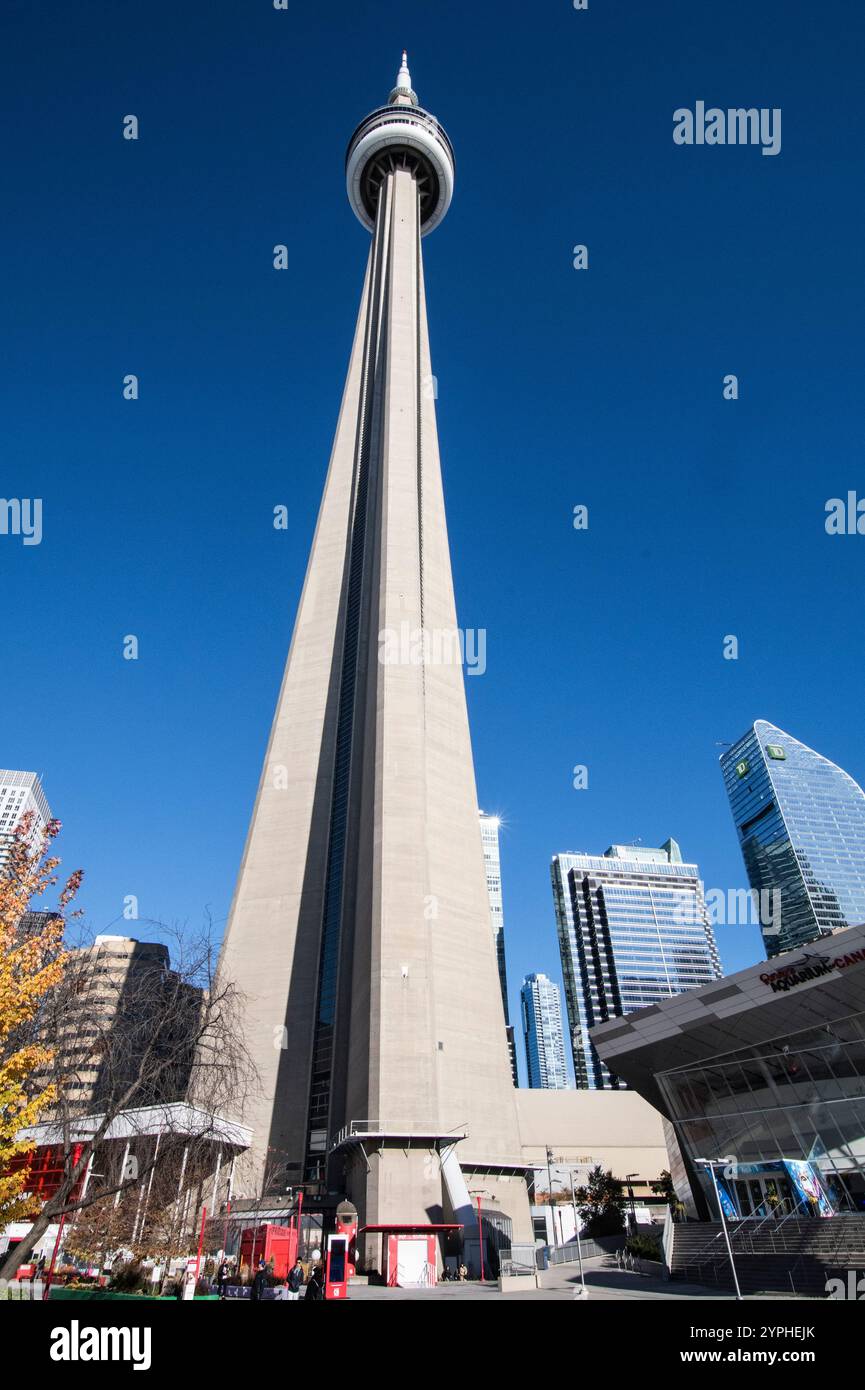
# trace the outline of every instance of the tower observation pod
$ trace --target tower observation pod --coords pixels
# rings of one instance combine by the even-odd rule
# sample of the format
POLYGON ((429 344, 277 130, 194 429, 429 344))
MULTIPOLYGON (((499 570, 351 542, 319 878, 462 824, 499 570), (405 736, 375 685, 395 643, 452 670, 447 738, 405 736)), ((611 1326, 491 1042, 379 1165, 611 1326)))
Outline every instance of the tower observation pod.
MULTIPOLYGON (((478 1218, 470 1186, 488 1191, 492 1172, 501 1216, 519 1242, 533 1237, 487 887, 442 487, 421 239, 445 218, 455 185, 452 144, 437 120, 418 105, 405 55, 389 100, 357 126, 347 149, 348 201, 371 235, 354 337, 321 505, 219 965, 243 995, 245 1035, 260 1081, 239 1117, 254 1132, 237 1193, 251 1196, 303 1184, 305 1212, 314 1200, 349 1199, 358 1211, 358 1267, 382 1269, 382 1242, 405 1243, 398 1264, 457 1231, 469 1267, 479 1264, 478 1218)), ((423 1279, 434 1278, 442 1250, 424 1259, 423 1279)))
POLYGON ((374 230, 380 192, 388 174, 404 168, 414 174, 419 197, 421 236, 425 235, 439 225, 447 213, 453 193, 455 167, 453 150, 449 138, 436 118, 419 106, 417 96, 412 88, 406 53, 403 52, 401 67, 387 106, 375 110, 358 126, 349 143, 346 159, 347 194, 355 214, 369 231, 374 230))

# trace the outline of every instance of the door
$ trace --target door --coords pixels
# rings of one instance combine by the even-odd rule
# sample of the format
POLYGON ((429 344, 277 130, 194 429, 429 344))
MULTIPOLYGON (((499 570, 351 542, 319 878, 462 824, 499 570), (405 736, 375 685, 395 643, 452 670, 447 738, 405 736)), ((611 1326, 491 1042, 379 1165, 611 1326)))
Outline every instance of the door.
POLYGON ((747 1181, 742 1179, 736 1179, 735 1184, 736 1200, 740 1217, 747 1218, 752 1214, 749 1187, 747 1181))
POLYGON ((400 1236, 398 1240, 397 1263, 397 1284, 402 1287, 420 1287, 428 1283, 427 1274, 427 1236, 400 1236))
POLYGON ((734 1185, 737 1205, 742 1218, 764 1218, 770 1216, 782 1216, 790 1210, 790 1186, 783 1177, 771 1177, 761 1176, 747 1179, 737 1179, 734 1185))

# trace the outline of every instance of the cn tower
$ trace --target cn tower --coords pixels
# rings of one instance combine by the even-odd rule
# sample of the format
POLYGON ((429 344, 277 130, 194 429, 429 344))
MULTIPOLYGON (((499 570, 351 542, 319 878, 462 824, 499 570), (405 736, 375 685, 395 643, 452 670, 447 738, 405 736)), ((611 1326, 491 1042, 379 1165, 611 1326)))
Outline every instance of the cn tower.
POLYGON ((348 199, 371 242, 346 383, 306 576, 233 901, 220 969, 236 981, 245 997, 247 1042, 259 1068, 260 1092, 240 1116, 255 1134, 244 1182, 248 1196, 305 1183, 305 1204, 346 1196, 358 1207, 361 1266, 374 1267, 383 1228, 445 1224, 462 1226, 468 1254, 478 1235, 472 1193, 494 1187, 514 1240, 533 1240, 487 892, 441 477, 423 273, 422 238, 443 223, 454 192, 453 148, 440 122, 418 104, 405 55, 387 103, 366 116, 351 136, 345 161, 348 199))

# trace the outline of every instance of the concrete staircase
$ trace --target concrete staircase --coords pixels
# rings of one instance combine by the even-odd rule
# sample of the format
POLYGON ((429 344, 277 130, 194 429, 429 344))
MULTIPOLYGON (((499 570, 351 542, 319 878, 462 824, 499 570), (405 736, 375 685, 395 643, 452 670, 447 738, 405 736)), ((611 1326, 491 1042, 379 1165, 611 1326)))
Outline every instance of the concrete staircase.
MULTIPOLYGON (((826 1297, 826 1281, 852 1270, 865 1271, 865 1215, 844 1214, 829 1218, 789 1218, 785 1220, 729 1222, 729 1230, 740 1287, 743 1294, 767 1292, 812 1297, 826 1297)), ((719 1222, 677 1224, 673 1227, 670 1267, 670 1276, 731 1292, 734 1286, 722 1228, 719 1222)))

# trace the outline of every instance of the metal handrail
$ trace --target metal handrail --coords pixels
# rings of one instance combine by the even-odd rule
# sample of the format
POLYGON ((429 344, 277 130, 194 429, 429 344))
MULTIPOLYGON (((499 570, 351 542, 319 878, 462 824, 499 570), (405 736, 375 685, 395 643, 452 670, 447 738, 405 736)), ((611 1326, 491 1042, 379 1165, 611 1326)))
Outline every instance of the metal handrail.
MULTIPOLYGON (((408 1133, 404 1126, 392 1126, 379 1119, 361 1119, 351 1120, 336 1133, 333 1146, 337 1147, 347 1139, 360 1135, 404 1135, 408 1133)), ((416 1127, 415 1132, 424 1135, 432 1135, 441 1140, 452 1137, 455 1142, 468 1136, 468 1125, 464 1123, 440 1134, 433 1125, 416 1127)))
MULTIPOLYGON (((770 1224, 773 1252, 777 1253, 777 1243, 775 1238, 779 1230, 790 1220, 798 1216, 800 1207, 807 1212, 807 1208, 800 1196, 792 1210, 779 1219, 772 1211, 760 1219, 756 1226, 750 1227, 750 1218, 738 1218, 735 1224, 727 1220, 727 1227, 730 1234, 731 1244, 738 1243, 742 1248, 739 1253, 758 1253, 754 1247, 754 1239, 763 1227, 770 1224)), ((711 1262, 715 1243, 723 1238, 723 1221, 718 1232, 697 1253, 696 1257, 688 1262, 688 1268, 711 1262)))
MULTIPOLYGON (((728 1228, 731 1246, 735 1253, 758 1253, 754 1250, 753 1239, 757 1232, 745 1229, 746 1218, 741 1218, 735 1226, 728 1222, 728 1228), (745 1244, 746 1240, 750 1244, 750 1251, 745 1244)), ((713 1257, 718 1251, 712 1249, 715 1243, 723 1238, 723 1224, 721 1228, 707 1245, 699 1250, 695 1258, 689 1260, 686 1267, 690 1269, 695 1268, 699 1269, 708 1264, 714 1266, 716 1262, 713 1257)), ((761 1227, 765 1218, 759 1223, 761 1227)), ((773 1240, 773 1252, 775 1248, 773 1240)))
MULTIPOLYGON (((711 1253, 716 1253, 712 1249, 716 1242, 723 1239, 724 1231, 723 1222, 720 1222, 718 1230, 712 1238, 697 1253, 696 1258, 688 1262, 688 1267, 704 1263, 709 1263, 711 1259, 711 1253)), ((728 1225, 731 1233, 731 1236, 735 1234, 734 1229, 728 1225)))
MULTIPOLYGON (((793 1275, 799 1266, 804 1262, 806 1256, 816 1257, 813 1251, 803 1250, 799 1254, 788 1272, 788 1276, 794 1293, 797 1292, 793 1275)), ((843 1224, 841 1223, 837 1238, 831 1251, 827 1252, 827 1262, 837 1258, 846 1238, 846 1232, 843 1224)), ((843 1213, 836 1213, 837 1217, 843 1213)))
POLYGON ((532 1276, 536 1273, 537 1267, 535 1260, 530 1263, 508 1257, 502 1257, 500 1260, 500 1271, 502 1275, 506 1277, 517 1276, 532 1276))
MULTIPOLYGON (((792 1210, 779 1219, 770 1215, 762 1219, 750 1233, 746 1228, 746 1219, 740 1219, 735 1229, 730 1225, 731 1244, 735 1241, 739 1247, 734 1253, 757 1255, 764 1253, 755 1248, 755 1238, 762 1227, 770 1221, 774 1223, 770 1229, 772 1255, 791 1255, 793 1263, 787 1272, 794 1294, 796 1289, 794 1276, 799 1268, 803 1266, 807 1257, 827 1263, 837 1258, 849 1237, 842 1220, 839 1224, 837 1237, 830 1251, 822 1252, 806 1249, 797 1251, 779 1242, 778 1236, 782 1228, 790 1221, 807 1219, 812 1223, 817 1218, 803 1218, 801 1212, 810 1210, 802 1198, 798 1198, 792 1210)), ((723 1233, 723 1228, 692 1258, 682 1264, 681 1269, 686 1278, 695 1274, 698 1282, 704 1282, 707 1268, 711 1270, 715 1283, 719 1282, 718 1265, 707 1252, 723 1233)), ((845 1213, 836 1213, 842 1218, 845 1213)), ((821 1229, 818 1224, 813 1230, 821 1229)), ((802 1234, 807 1237, 807 1230, 802 1234)))
POLYGON ((741 1237, 743 1241, 747 1238, 750 1246, 750 1253, 755 1254, 754 1239, 765 1225, 770 1224, 770 1230, 773 1252, 777 1254, 777 1244, 775 1238, 778 1231, 789 1220, 797 1215, 798 1205, 805 1205, 799 1197, 792 1210, 779 1218, 772 1209, 762 1218, 753 1229, 743 1229, 744 1223, 738 1227, 735 1233, 735 1237, 741 1237))
POLYGON ((578 1263, 581 1255, 583 1260, 601 1258, 612 1255, 617 1255, 624 1247, 626 1237, 621 1237, 621 1244, 614 1248, 602 1246, 592 1239, 583 1237, 579 1245, 575 1240, 559 1245, 541 1247, 549 1266, 573 1263, 578 1263))
MULTIPOLYGON (((704 1274, 705 1266, 701 1265, 695 1266, 689 1265, 685 1267, 688 1272, 689 1278, 691 1269, 696 1269, 696 1278, 694 1282, 701 1283, 705 1282, 705 1276, 704 1274)), ((719 1266, 713 1263, 709 1268, 716 1287, 720 1286, 719 1266)))

